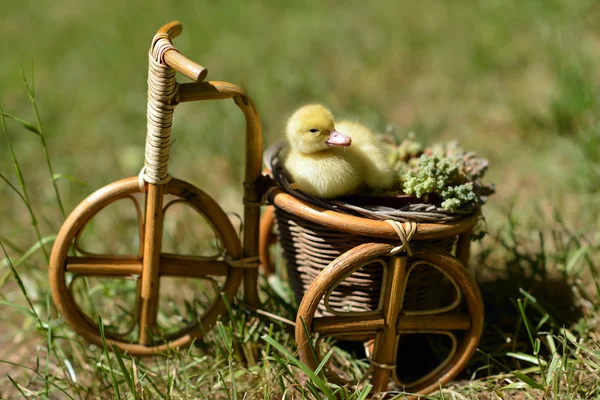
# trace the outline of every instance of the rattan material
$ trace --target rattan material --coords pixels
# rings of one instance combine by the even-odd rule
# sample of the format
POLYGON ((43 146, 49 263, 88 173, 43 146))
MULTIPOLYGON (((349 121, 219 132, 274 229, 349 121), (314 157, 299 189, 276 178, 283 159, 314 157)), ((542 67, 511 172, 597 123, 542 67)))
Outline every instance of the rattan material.
MULTIPOLYGON (((300 302, 307 288, 322 270, 340 255, 364 243, 374 241, 373 238, 353 235, 324 228, 276 207, 276 218, 283 255, 286 262, 289 280, 292 286, 296 299, 300 302)), ((384 273, 382 263, 373 263, 362 267, 353 273, 332 290, 329 299, 329 310, 323 301, 319 306, 320 315, 332 315, 331 310, 338 313, 351 312, 369 312, 378 310, 384 273)), ((405 294, 405 308, 412 310, 420 310, 436 308, 439 304, 438 289, 443 280, 443 275, 433 268, 419 268, 410 275, 411 284, 405 294)), ((441 240, 411 241, 411 248, 416 251, 426 248, 450 252, 455 242, 455 238, 441 240)))
POLYGON ((171 128, 175 104, 173 100, 177 92, 177 83, 175 79, 176 70, 168 66, 164 61, 164 54, 169 50, 176 50, 173 46, 166 33, 159 33, 154 37, 149 55, 148 92, 147 125, 147 136, 145 154, 145 166, 143 176, 145 181, 154 184, 164 183, 169 180, 168 175, 168 166, 171 128))
MULTIPOLYGON (((322 270, 340 255, 364 243, 382 240, 364 236, 359 236, 337 231, 310 222, 276 207, 276 219, 289 278, 297 300, 300 302, 307 288, 322 270)), ((285 191, 300 199, 327 209, 372 219, 389 220, 401 222, 441 222, 464 217, 464 213, 452 214, 431 204, 410 203, 398 210, 387 207, 354 205, 342 200, 325 200, 311 197, 291 188, 291 180, 283 165, 284 142, 279 142, 267 149, 264 158, 265 165, 270 169, 275 180, 285 191)), ((323 316, 346 312, 373 312, 379 309, 381 301, 380 296, 383 284, 385 259, 362 267, 347 277, 329 293, 328 306, 323 300, 318 308, 318 312, 323 316)), ((404 308, 411 310, 424 310, 439 307, 440 291, 443 287, 444 276, 433 268, 417 268, 411 274, 404 301, 404 308)), ((453 237, 448 239, 410 242, 410 248, 414 250, 430 249, 440 250, 450 253, 457 237, 453 237)), ((397 241, 388 243, 398 245, 397 241)))
POLYGON ((262 197, 258 185, 261 180, 262 130, 259 117, 253 102, 241 88, 228 82, 202 82, 206 77, 207 69, 189 60, 173 47, 171 40, 182 32, 182 25, 174 21, 160 28, 154 38, 149 52, 147 130, 145 166, 140 176, 114 182, 93 193, 72 212, 59 231, 51 254, 49 274, 52 295, 61 314, 77 333, 96 344, 111 344, 132 355, 151 355, 189 344, 201 338, 215 323, 219 316, 227 313, 226 303, 232 301, 240 285, 244 284, 244 301, 252 307, 258 307, 257 268, 259 211, 256 205, 262 197), (232 99, 244 115, 246 126, 246 156, 244 182, 243 248, 237 232, 219 205, 210 196, 191 184, 177 179, 171 179, 167 169, 171 124, 175 105, 181 102, 232 99), (136 315, 137 338, 125 337, 107 330, 104 336, 95 320, 86 315, 69 289, 69 274, 84 276, 110 276, 127 279, 131 275, 138 275, 136 315), (79 237, 84 228, 102 209, 123 198, 133 199, 136 193, 145 193, 145 209, 142 214, 140 204, 136 204, 140 228, 140 254, 136 257, 84 252, 80 255, 71 255, 71 249, 78 246, 79 237), (159 304, 161 278, 166 276, 210 279, 214 276, 224 280, 219 293, 207 300, 210 304, 188 324, 177 331, 166 334, 161 330, 157 319, 159 304), (173 203, 185 203, 204 217, 222 243, 225 259, 220 259, 163 253, 161 247, 165 212, 173 203), (179 84, 175 77, 177 71, 193 81, 179 84), (166 194, 177 198, 168 204, 164 201, 166 194))

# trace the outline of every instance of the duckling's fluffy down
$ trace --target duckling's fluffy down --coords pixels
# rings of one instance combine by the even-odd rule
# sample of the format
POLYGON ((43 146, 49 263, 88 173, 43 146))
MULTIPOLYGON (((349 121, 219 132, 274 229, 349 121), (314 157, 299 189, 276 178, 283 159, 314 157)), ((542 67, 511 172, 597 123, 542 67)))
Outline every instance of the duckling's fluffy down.
POLYGON ((352 138, 352 144, 349 149, 349 156, 355 159, 355 164, 361 168, 365 185, 369 188, 376 189, 389 189, 393 184, 393 173, 387 161, 383 147, 374 134, 367 127, 360 123, 346 120, 336 123, 336 129, 352 138))
POLYGON ((333 198, 352 194, 364 187, 375 189, 390 188, 393 184, 393 174, 386 161, 384 150, 373 133, 365 126, 357 122, 343 121, 334 124, 333 117, 327 109, 319 105, 311 105, 298 109, 289 120, 287 130, 287 137, 290 144, 285 163, 286 168, 292 177, 298 189, 311 196, 323 198, 333 198), (351 145, 347 147, 331 147, 326 144, 327 137, 334 130, 351 138, 351 145))
POLYGON ((306 154, 291 150, 285 162, 286 168, 292 177, 298 189, 311 196, 323 198, 335 198, 356 192, 364 184, 360 166, 355 157, 347 157, 346 153, 350 153, 350 149, 342 148, 332 148, 332 149, 316 153, 306 154))

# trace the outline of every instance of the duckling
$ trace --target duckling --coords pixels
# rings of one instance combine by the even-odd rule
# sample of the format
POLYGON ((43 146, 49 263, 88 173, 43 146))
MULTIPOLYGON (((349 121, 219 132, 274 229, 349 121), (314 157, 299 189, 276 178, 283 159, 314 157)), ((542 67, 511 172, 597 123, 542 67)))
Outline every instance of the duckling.
POLYGON ((298 189, 311 196, 323 198, 334 198, 354 193, 364 186, 383 189, 391 187, 393 183, 393 174, 386 161, 384 152, 374 135, 368 128, 358 122, 344 121, 335 124, 333 115, 328 109, 319 104, 305 105, 293 113, 288 122, 286 133, 289 144, 289 151, 284 165, 292 177, 298 189))
POLYGON ((336 124, 336 128, 348 135, 352 138, 354 150, 362 165, 364 176, 364 180, 367 187, 373 189, 388 189, 392 187, 394 182, 394 174, 388 162, 383 143, 380 142, 372 131, 364 125, 356 121, 343 120, 336 124))

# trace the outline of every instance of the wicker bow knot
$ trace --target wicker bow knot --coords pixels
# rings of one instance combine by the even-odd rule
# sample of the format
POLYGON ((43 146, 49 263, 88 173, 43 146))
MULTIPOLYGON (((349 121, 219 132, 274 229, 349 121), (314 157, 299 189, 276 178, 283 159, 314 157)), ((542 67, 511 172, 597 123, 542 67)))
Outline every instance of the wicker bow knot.
POLYGON ((409 243, 417 230, 418 224, 414 222, 406 222, 403 224, 397 221, 391 220, 385 220, 385 222, 389 224, 393 227, 397 234, 401 242, 401 245, 395 247, 390 251, 390 255, 395 255, 402 251, 406 251, 410 257, 413 253, 409 243))

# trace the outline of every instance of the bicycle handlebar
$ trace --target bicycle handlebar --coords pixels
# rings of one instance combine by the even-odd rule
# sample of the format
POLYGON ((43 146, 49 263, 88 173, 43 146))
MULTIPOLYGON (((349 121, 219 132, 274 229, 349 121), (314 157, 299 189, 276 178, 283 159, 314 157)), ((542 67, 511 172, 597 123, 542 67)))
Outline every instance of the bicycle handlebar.
MULTIPOLYGON (((165 63, 170 67, 181 73, 190 79, 195 82, 202 82, 207 76, 208 72, 206 68, 188 59, 175 49, 172 49, 165 52, 164 57, 165 63)), ((168 40, 172 42, 173 39, 181 34, 183 27, 179 21, 173 21, 160 28, 157 32, 157 34, 165 34, 168 36, 168 40)))

